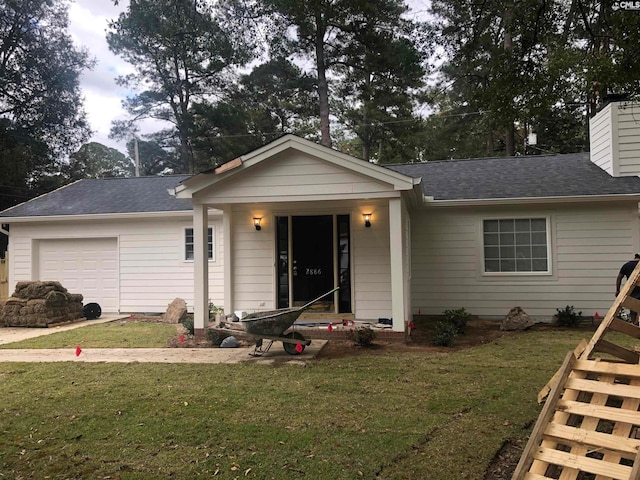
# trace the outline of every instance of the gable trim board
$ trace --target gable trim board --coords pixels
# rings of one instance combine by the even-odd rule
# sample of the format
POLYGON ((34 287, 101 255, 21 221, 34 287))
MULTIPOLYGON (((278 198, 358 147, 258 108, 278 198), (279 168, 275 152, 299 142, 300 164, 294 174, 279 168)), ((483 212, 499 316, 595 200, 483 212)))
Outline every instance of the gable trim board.
MULTIPOLYGON (((80 221, 109 220, 145 219, 154 218, 183 218, 192 214, 191 210, 185 210, 186 211, 164 212, 166 211, 150 212, 124 213, 106 214, 78 215, 60 215, 1 217, 3 222, 11 224, 20 223, 46 222, 69 221, 80 221)), ((211 208, 210 215, 222 215, 222 213, 211 208)))
POLYGON ((255 202, 309 201, 399 197, 401 192, 414 191, 406 197, 415 205, 422 203, 421 179, 408 176, 349 156, 293 136, 287 135, 254 152, 241 157, 241 166, 218 173, 208 173, 200 174, 184 181, 175 190, 176 198, 195 199, 201 203, 210 205, 255 202), (307 177, 306 183, 300 183, 307 177))
POLYGON ((562 204, 582 204, 612 202, 640 202, 640 193, 638 194, 602 195, 589 195, 566 197, 536 197, 502 198, 496 198, 480 200, 436 200, 432 198, 427 198, 424 205, 426 207, 442 208, 447 207, 465 207, 488 206, 530 205, 545 204, 553 205, 562 204))
POLYGON ((240 157, 241 165, 233 169, 223 171, 218 178, 208 173, 196 175, 184 181, 174 190, 179 198, 188 198, 195 192, 223 180, 237 175, 246 170, 251 168, 265 160, 271 159, 285 151, 292 150, 304 153, 311 157, 320 159, 343 169, 352 171, 385 183, 392 183, 395 190, 407 190, 420 183, 420 179, 404 175, 342 153, 327 147, 322 146, 292 135, 286 135, 260 148, 240 157))

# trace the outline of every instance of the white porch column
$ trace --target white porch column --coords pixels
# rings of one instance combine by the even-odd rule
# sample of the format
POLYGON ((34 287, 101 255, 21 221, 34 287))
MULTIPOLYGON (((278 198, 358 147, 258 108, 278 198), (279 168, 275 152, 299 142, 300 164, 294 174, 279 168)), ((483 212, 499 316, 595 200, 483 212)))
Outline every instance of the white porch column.
POLYGON ((232 314, 234 310, 233 299, 233 271, 232 248, 233 241, 232 230, 232 219, 233 214, 231 206, 223 209, 223 235, 224 267, 223 279, 224 283, 224 310, 225 315, 232 314))
POLYGON ((193 206, 194 255, 194 327, 196 334, 204 335, 205 329, 208 325, 209 320, 208 275, 208 207, 194 201, 193 206))
POLYGON ((405 322, 409 320, 409 311, 406 300, 405 281, 407 277, 406 264, 407 252, 405 252, 404 231, 404 210, 401 198, 389 199, 389 223, 390 245, 391 282, 392 318, 393 320, 392 331, 405 331, 405 322))

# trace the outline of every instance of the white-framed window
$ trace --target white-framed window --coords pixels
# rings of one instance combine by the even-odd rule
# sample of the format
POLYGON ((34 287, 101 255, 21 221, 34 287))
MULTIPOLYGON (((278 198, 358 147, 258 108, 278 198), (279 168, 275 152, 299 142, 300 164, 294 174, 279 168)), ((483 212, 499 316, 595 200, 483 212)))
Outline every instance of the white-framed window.
POLYGON ((549 219, 544 217, 536 217, 534 218, 514 218, 484 219, 482 224, 483 232, 483 264, 485 274, 551 274, 550 250, 549 219))
MULTIPOLYGON (((185 228, 185 243, 184 241, 185 249, 185 260, 190 261, 194 261, 194 232, 193 228, 185 228)), ((213 227, 208 227, 208 259, 213 260, 214 258, 213 254, 214 250, 213 233, 213 227)))

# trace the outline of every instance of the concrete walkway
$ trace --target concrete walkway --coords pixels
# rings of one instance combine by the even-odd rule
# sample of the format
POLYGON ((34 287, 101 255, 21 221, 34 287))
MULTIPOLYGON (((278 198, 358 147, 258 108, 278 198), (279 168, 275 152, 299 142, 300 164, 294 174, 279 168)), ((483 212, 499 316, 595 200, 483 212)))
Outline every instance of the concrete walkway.
MULTIPOLYGON (((264 364, 303 364, 317 355, 327 342, 326 340, 313 340, 312 344, 306 347, 301 355, 290 355, 285 352, 280 342, 275 343, 267 353, 260 357, 251 356, 254 347, 243 347, 230 349, 214 348, 89 348, 76 352, 76 348, 68 349, 0 349, 0 362, 70 362, 153 363, 196 363, 205 364, 250 362, 264 364)), ((129 317, 111 315, 96 320, 86 321, 50 328, 0 328, 0 344, 14 343, 26 339, 99 323, 104 323, 129 317)))

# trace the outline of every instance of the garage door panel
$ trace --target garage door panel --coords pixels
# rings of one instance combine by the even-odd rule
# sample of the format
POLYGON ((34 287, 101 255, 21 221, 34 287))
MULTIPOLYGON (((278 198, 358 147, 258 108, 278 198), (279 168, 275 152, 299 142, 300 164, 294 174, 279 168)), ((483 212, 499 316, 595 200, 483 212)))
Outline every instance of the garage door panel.
POLYGON ((57 280, 72 293, 79 293, 83 295, 85 304, 95 302, 101 305, 103 312, 118 312, 119 303, 117 242, 115 238, 96 238, 88 239, 40 240, 39 279, 44 280, 57 280))

